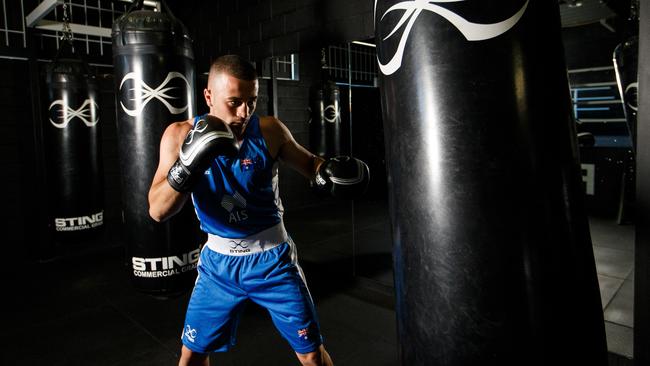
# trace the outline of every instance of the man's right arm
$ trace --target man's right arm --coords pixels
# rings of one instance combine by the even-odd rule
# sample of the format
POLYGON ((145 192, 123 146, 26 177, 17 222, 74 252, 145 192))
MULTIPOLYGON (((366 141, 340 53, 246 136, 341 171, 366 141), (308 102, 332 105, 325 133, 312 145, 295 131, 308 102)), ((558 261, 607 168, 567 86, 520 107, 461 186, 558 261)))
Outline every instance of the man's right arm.
POLYGON ((227 123, 214 116, 207 115, 193 124, 189 121, 175 123, 169 126, 165 131, 161 140, 160 155, 160 161, 149 192, 149 214, 156 221, 163 221, 180 211, 190 192, 209 166, 211 161, 218 156, 235 157, 240 149, 237 139, 227 123))
POLYGON ((179 156, 180 147, 188 133, 192 128, 192 124, 188 121, 173 123, 167 127, 162 137, 160 147, 160 158, 158 167, 154 176, 148 196, 149 204, 149 214, 155 221, 162 222, 179 212, 189 195, 189 193, 181 193, 171 187, 167 180, 168 172, 179 156))

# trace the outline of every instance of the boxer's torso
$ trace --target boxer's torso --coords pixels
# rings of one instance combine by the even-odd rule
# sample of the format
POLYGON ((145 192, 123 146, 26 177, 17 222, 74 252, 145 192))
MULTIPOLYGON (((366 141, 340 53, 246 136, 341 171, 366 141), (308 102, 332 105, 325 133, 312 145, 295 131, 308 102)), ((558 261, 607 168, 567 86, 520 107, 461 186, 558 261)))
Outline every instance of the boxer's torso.
MULTIPOLYGON (((238 155, 234 158, 218 157, 214 159, 193 190, 192 197, 196 213, 203 231, 226 238, 244 238, 264 230, 281 222, 283 210, 278 189, 278 164, 270 154, 260 128, 260 118, 253 114, 245 130, 238 155)), ((194 118, 194 124, 201 117, 194 118)))

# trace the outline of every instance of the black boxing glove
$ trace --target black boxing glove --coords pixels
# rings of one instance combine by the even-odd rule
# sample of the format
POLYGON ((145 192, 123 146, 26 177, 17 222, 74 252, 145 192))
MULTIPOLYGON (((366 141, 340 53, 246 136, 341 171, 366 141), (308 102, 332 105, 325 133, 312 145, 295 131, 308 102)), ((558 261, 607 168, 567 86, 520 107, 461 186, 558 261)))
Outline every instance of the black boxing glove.
POLYGON ((218 118, 207 114, 205 117, 198 120, 187 135, 180 149, 179 157, 170 169, 167 176, 167 180, 172 188, 180 192, 187 192, 191 190, 196 181, 205 171, 213 159, 218 156, 227 156, 232 157, 236 156, 239 150, 239 145, 237 139, 228 125, 218 118))
POLYGON ((369 169, 366 163, 358 159, 348 156, 339 156, 327 160, 321 164, 315 177, 312 183, 312 185, 318 193, 327 193, 336 198, 347 199, 353 199, 362 195, 366 190, 369 183, 369 169))

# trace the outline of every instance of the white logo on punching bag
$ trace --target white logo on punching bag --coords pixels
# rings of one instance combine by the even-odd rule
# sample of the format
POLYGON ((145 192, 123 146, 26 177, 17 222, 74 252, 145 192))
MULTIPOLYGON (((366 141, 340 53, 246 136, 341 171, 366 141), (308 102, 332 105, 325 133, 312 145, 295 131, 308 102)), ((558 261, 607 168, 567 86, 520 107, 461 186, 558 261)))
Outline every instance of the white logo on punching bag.
POLYGON ((332 104, 327 106, 324 110, 324 118, 326 122, 333 123, 340 122, 340 107, 336 109, 334 104, 332 104))
POLYGON ((138 78, 136 72, 130 72, 124 76, 120 84, 120 91, 124 83, 128 80, 134 80, 134 87, 129 90, 136 92, 136 96, 130 100, 135 101, 136 109, 128 109, 121 101, 120 104, 125 113, 133 117, 139 115, 147 104, 153 99, 157 99, 165 105, 171 114, 179 114, 184 112, 188 107, 187 103, 184 107, 178 108, 172 106, 168 100, 177 99, 179 98, 166 94, 171 90, 179 87, 166 87, 172 80, 179 78, 184 81, 188 89, 190 89, 190 84, 183 74, 176 72, 169 72, 163 82, 155 89, 150 87, 143 81, 138 78))
MULTIPOLYGON (((508 19, 497 23, 487 24, 473 23, 451 11, 433 3, 445 3, 465 1, 467 0, 413 0, 398 3, 389 8, 382 16, 380 22, 389 13, 396 10, 405 10, 397 24, 389 34, 381 40, 386 40, 394 34, 406 23, 406 25, 396 51, 394 55, 387 64, 382 64, 378 58, 378 62, 381 72, 385 75, 391 75, 401 67, 402 59, 406 43, 412 27, 418 16, 425 10, 438 14, 447 20, 459 30, 468 41, 479 41, 494 38, 504 33, 514 26, 523 15, 530 0, 527 0, 520 10, 508 19)), ((375 0, 374 9, 376 19, 376 12, 377 0, 375 0)))
POLYGON ((54 127, 62 129, 66 127, 71 120, 78 117, 86 126, 91 127, 96 125, 99 120, 97 111, 98 107, 97 103, 90 99, 85 99, 83 104, 76 110, 71 108, 62 100, 56 100, 50 104, 49 109, 52 116, 52 109, 58 106, 62 106, 54 113, 58 113, 57 120, 62 121, 58 124, 50 118, 49 120, 54 127))
POLYGON ((627 104, 628 107, 635 111, 638 111, 638 95, 637 97, 638 89, 638 82, 634 82, 634 83, 629 84, 626 88, 624 93, 627 104))

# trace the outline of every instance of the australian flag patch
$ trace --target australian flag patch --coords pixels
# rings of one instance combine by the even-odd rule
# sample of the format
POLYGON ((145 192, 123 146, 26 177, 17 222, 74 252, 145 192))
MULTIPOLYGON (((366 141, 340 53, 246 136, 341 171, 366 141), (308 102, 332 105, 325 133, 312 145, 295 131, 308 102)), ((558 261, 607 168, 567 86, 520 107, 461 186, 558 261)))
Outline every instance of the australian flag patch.
POLYGON ((305 329, 300 329, 297 331, 298 337, 302 338, 306 340, 308 339, 309 333, 309 329, 307 328, 303 328, 305 329))
POLYGON ((261 158, 257 158, 253 159, 249 158, 244 158, 240 159, 240 166, 242 171, 245 171, 256 170, 260 168, 262 164, 261 158))

